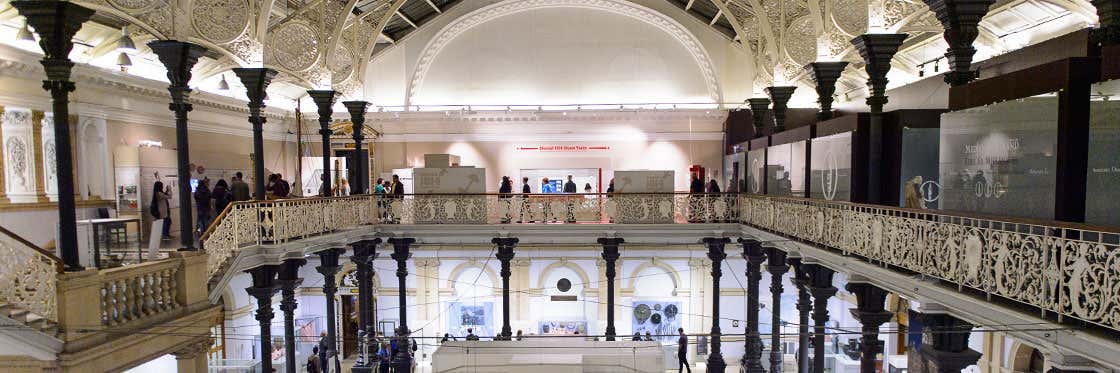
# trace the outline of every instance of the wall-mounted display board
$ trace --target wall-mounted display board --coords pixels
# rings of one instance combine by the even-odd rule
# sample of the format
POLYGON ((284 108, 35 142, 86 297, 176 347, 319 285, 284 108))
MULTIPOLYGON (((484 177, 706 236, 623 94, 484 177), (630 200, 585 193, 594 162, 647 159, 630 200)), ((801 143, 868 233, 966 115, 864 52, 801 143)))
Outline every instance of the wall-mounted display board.
POLYGON ((844 132, 827 136, 811 139, 810 182, 810 198, 827 200, 846 201, 851 201, 851 165, 852 137, 851 132, 844 132))
POLYGON ((1114 99, 1120 95, 1120 80, 1113 80, 1094 84, 1091 89, 1093 95, 1090 99, 1090 123, 1088 168, 1086 190, 1085 223, 1110 226, 1120 226, 1120 198, 1117 198, 1117 190, 1120 190, 1120 102, 1114 99))
POLYGON ((998 103, 946 113, 941 116, 941 126, 939 159, 940 198, 938 202, 940 209, 1043 219, 1053 219, 1055 204, 1055 177, 1058 118, 1058 100, 1056 96, 1047 95, 998 103))

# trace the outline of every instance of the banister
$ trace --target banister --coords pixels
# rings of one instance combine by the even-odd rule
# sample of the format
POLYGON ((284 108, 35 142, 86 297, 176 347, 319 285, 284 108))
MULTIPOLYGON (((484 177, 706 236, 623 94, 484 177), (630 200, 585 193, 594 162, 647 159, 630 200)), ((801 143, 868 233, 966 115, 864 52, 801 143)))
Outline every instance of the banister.
POLYGON ((52 252, 44 249, 28 241, 22 237, 12 232, 1 226, 0 227, 0 234, 3 234, 32 249, 51 260, 54 264, 58 273, 64 273, 64 268, 62 260, 52 252))

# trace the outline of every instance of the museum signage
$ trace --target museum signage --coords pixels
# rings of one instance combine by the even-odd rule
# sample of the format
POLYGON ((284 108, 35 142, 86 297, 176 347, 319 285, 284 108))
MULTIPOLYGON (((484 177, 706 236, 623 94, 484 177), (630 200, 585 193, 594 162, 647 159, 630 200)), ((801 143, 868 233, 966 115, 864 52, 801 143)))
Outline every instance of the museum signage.
POLYGON ((527 151, 550 152, 576 152, 599 151, 610 150, 610 146, 600 145, 538 145, 536 146, 528 146, 518 147, 517 150, 527 151))

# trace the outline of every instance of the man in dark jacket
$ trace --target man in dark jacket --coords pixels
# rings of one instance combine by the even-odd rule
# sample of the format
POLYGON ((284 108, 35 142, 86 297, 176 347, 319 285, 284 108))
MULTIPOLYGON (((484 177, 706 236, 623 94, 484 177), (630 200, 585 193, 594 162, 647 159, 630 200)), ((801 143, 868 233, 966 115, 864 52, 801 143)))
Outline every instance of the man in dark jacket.
POLYGON ((682 369, 687 369, 688 372, 691 373, 691 369, 687 360, 687 352, 688 340, 683 328, 679 328, 678 331, 679 335, 678 342, 678 361, 679 359, 678 373, 680 373, 682 369))
MULTIPOLYGON (((574 198, 568 198, 567 207, 567 212, 566 221, 573 224, 576 220, 574 214, 574 198)), ((564 193, 577 193, 577 185, 574 183, 572 175, 567 175, 567 180, 564 185, 563 189, 564 193)))
POLYGON ((243 174, 237 171, 230 187, 231 194, 232 196, 231 201, 246 201, 250 199, 250 190, 248 185, 243 179, 243 174))

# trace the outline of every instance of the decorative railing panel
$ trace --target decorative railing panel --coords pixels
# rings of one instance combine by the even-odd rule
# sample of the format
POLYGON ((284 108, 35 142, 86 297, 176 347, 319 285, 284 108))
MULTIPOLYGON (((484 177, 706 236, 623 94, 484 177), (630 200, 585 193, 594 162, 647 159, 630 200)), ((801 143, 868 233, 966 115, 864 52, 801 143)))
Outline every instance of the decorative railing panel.
POLYGON ((53 255, 39 248, 6 230, 0 228, 0 265, 0 291, 0 305, 12 305, 20 308, 52 321, 57 321, 57 274, 61 272, 61 261, 53 255))
POLYGON ((934 211, 905 209, 818 200, 743 195, 741 199, 744 223, 792 237, 933 277, 1033 306, 1045 313, 1051 312, 1120 330, 1120 233, 1082 226, 1056 223, 1014 221, 1010 219, 972 217, 934 211))
POLYGON ((177 302, 178 290, 176 276, 182 260, 174 259, 159 261, 107 270, 100 272, 101 317, 103 325, 114 326, 139 321, 166 312, 174 310, 182 306, 177 302))

